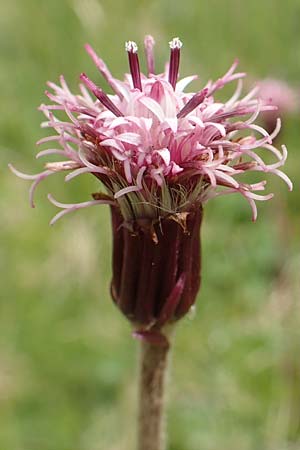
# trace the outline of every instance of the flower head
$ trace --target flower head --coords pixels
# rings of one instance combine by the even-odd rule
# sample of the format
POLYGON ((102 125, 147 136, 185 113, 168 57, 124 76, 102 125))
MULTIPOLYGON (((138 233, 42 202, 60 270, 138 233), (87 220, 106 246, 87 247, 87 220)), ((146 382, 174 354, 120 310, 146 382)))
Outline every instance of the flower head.
POLYGON ((277 106, 279 112, 283 114, 289 113, 287 114, 295 113, 299 108, 299 96, 295 90, 287 83, 285 81, 271 78, 267 78, 259 81, 258 84, 259 90, 258 95, 262 100, 264 104, 273 104, 277 106))
POLYGON ((150 35, 145 37, 147 76, 140 71, 138 45, 131 40, 125 44, 130 70, 123 81, 114 78, 105 64, 88 44, 86 50, 114 93, 108 95, 83 72, 80 76, 80 94, 72 94, 62 75, 59 85, 49 82, 52 92, 46 92, 52 104, 39 107, 47 119, 41 126, 51 128, 56 133, 40 140, 38 144, 58 143, 58 147, 40 151, 36 157, 58 154, 63 161, 47 163, 44 171, 36 175, 25 175, 10 166, 17 175, 33 181, 30 191, 31 205, 36 186, 45 178, 58 172, 67 171, 66 182, 84 173, 90 173, 99 179, 106 191, 93 194, 93 199, 82 203, 66 204, 58 202, 49 194, 49 200, 62 210, 52 219, 52 223, 69 212, 94 205, 107 204, 111 205, 113 237, 113 276, 111 290, 114 301, 127 318, 134 324, 137 336, 163 342, 161 330, 166 324, 177 320, 184 315, 195 301, 200 284, 200 229, 203 205, 208 199, 225 194, 239 193, 251 204, 253 221, 257 214, 255 201, 271 199, 272 194, 262 195, 257 193, 265 189, 266 180, 250 184, 242 180, 242 174, 253 171, 278 174, 292 190, 292 182, 279 168, 284 165, 287 155, 285 145, 279 151, 272 143, 280 128, 280 119, 270 134, 254 122, 260 112, 273 111, 277 108, 256 98, 257 88, 241 98, 243 73, 236 72, 237 60, 218 81, 210 81, 198 92, 185 92, 186 86, 198 77, 191 76, 178 80, 182 43, 178 37, 170 41, 170 59, 163 73, 156 75, 153 55, 154 41, 150 35), (216 94, 226 85, 237 80, 237 87, 231 98, 224 103, 216 99, 216 94), (270 153, 275 160, 271 163, 264 163, 264 153, 270 153), (61 112, 66 113, 66 120, 61 119, 61 112))
POLYGON ((66 181, 84 173, 90 173, 97 177, 106 188, 106 194, 96 194, 92 200, 79 204, 66 205, 49 198, 55 205, 63 209, 52 221, 52 223, 64 214, 83 207, 105 203, 117 205, 127 222, 143 217, 154 219, 174 213, 181 213, 189 210, 192 204, 202 204, 211 198, 222 194, 239 193, 250 203, 254 221, 257 214, 255 201, 271 199, 272 194, 262 195, 257 193, 265 189, 266 180, 251 184, 242 181, 242 174, 251 171, 277 174, 292 188, 290 180, 279 168, 285 164, 287 152, 283 145, 280 151, 271 144, 280 129, 280 120, 277 119, 276 127, 270 134, 254 122, 261 111, 274 113, 275 106, 256 97, 257 88, 241 98, 242 83, 245 73, 236 72, 238 61, 234 62, 226 74, 216 81, 210 81, 198 92, 185 92, 186 86, 198 77, 191 76, 178 80, 180 56, 182 43, 178 37, 170 41, 170 59, 163 74, 155 74, 153 50, 155 42, 151 36, 146 36, 145 45, 147 76, 140 72, 138 45, 132 41, 126 42, 125 47, 128 56, 130 71, 123 81, 114 78, 105 64, 88 44, 85 48, 100 72, 113 90, 113 95, 107 94, 86 75, 81 73, 80 94, 73 94, 62 75, 59 85, 49 82, 52 92, 45 92, 52 104, 39 107, 47 119, 41 126, 51 128, 56 134, 40 140, 38 144, 57 142, 59 148, 43 150, 36 157, 58 154, 63 160, 56 163, 47 163, 44 172, 31 176, 25 175, 11 167, 18 175, 33 180, 30 196, 32 205, 35 188, 43 179, 60 171, 67 171, 66 181), (225 85, 237 80, 237 88, 232 97, 224 103, 215 99, 216 95, 225 85), (275 159, 272 163, 264 162, 263 153, 271 153, 275 159), (67 120, 61 120, 55 113, 65 111, 67 120))
POLYGON ((274 128, 279 113, 283 117, 297 113, 299 111, 300 101, 299 93, 285 81, 271 78, 267 78, 257 82, 257 84, 259 89, 258 96, 264 105, 275 105, 278 109, 262 114, 262 117, 264 125, 269 132, 274 128))

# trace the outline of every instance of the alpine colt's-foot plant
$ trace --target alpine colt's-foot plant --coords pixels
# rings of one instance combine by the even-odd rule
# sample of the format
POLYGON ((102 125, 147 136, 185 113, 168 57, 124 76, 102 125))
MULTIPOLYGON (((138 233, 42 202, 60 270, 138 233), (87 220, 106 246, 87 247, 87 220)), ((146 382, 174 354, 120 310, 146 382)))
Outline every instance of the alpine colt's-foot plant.
POLYGON ((123 81, 114 78, 107 67, 90 46, 86 45, 86 50, 113 91, 113 95, 108 95, 83 72, 80 76, 80 94, 72 94, 62 76, 59 84, 47 83, 52 91, 46 93, 52 104, 39 107, 46 117, 43 127, 48 127, 56 132, 41 140, 37 144, 51 144, 51 148, 39 152, 37 157, 58 154, 62 161, 46 163, 44 171, 32 176, 21 173, 11 166, 12 171, 22 178, 34 180, 29 193, 32 206, 35 187, 46 177, 62 171, 67 172, 66 181, 88 172, 97 178, 104 191, 92 194, 93 198, 83 203, 65 204, 58 202, 49 194, 49 200, 61 210, 52 220, 52 224, 66 213, 90 206, 105 204, 110 205, 113 237, 113 267, 111 294, 116 305, 132 324, 133 334, 142 341, 141 359, 140 400, 138 450, 161 450, 165 448, 162 420, 164 405, 164 383, 171 332, 176 322, 186 314, 194 303, 200 286, 200 230, 204 204, 210 199, 220 195, 239 193, 250 203, 253 221, 257 217, 256 201, 272 199, 272 194, 262 195, 258 192, 265 190, 266 181, 251 183, 243 181, 243 174, 253 171, 278 175, 292 188, 290 180, 279 168, 284 165, 287 155, 285 145, 280 151, 271 144, 280 129, 280 119, 271 135, 254 122, 261 111, 272 111, 276 108, 256 98, 257 88, 241 98, 243 73, 236 73, 237 61, 233 64, 225 75, 214 82, 210 80, 199 92, 185 92, 186 86, 198 77, 190 76, 177 81, 182 42, 176 37, 170 43, 170 59, 163 74, 156 74, 153 55, 154 39, 150 36, 145 37, 146 76, 140 70, 137 44, 129 40, 125 47, 129 61, 130 72, 123 81), (237 88, 232 97, 224 103, 214 99, 219 90, 232 81, 237 81, 237 88), (264 163, 263 152, 273 154, 273 163, 264 163), (61 111, 66 113, 66 119, 61 119, 61 111))

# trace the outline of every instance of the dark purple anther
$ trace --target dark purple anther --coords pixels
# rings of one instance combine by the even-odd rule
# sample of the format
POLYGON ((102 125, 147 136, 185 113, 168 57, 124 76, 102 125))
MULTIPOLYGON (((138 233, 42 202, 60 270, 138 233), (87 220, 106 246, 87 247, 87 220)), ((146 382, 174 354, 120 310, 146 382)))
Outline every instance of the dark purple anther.
POLYGON ((195 94, 178 113, 177 115, 177 119, 185 117, 202 103, 206 96, 207 96, 208 91, 207 87, 201 91, 195 94))
POLYGON ((139 64, 138 53, 137 55, 138 48, 136 43, 132 41, 129 41, 125 43, 125 48, 128 53, 129 63, 132 80, 134 88, 138 89, 142 92, 142 87, 140 69, 139 64))
POLYGON ((95 85, 87 76, 84 72, 80 76, 80 78, 91 92, 95 95, 102 104, 116 116, 119 117, 123 116, 122 112, 118 109, 103 90, 95 85))
POLYGON ((178 37, 172 39, 169 43, 171 51, 170 56, 169 70, 169 74, 168 79, 174 90, 175 90, 176 85, 178 76, 180 59, 180 50, 182 46, 182 43, 178 37))

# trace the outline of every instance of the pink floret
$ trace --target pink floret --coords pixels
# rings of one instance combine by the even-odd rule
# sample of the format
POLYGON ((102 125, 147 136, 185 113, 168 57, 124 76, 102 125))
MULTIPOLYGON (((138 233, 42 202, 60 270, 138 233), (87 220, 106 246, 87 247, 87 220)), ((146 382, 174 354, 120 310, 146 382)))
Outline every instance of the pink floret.
MULTIPOLYGON (((131 41, 126 43, 131 73, 125 75, 124 82, 114 78, 105 64, 90 46, 85 47, 101 73, 114 91, 112 95, 107 94, 85 75, 81 74, 80 94, 73 94, 62 76, 59 84, 48 82, 51 92, 46 93, 52 104, 39 107, 47 119, 41 126, 52 128, 55 134, 39 141, 39 144, 56 144, 51 148, 39 152, 38 157, 58 154, 66 159, 57 163, 49 163, 44 171, 32 177, 31 202, 35 188, 41 180, 58 171, 68 171, 66 181, 85 173, 91 173, 101 181, 110 196, 110 200, 98 200, 71 205, 58 204, 50 197, 52 202, 65 210, 58 214, 54 221, 69 211, 96 204, 115 202, 124 208, 124 200, 135 205, 131 210, 134 217, 150 214, 149 211, 158 210, 159 214, 184 211, 185 205, 194 202, 201 204, 214 197, 225 194, 240 193, 250 204, 254 221, 257 215, 255 201, 271 199, 272 194, 262 195, 256 193, 265 189, 265 181, 254 184, 244 183, 240 177, 247 172, 254 171, 274 174, 283 179, 292 190, 292 182, 279 168, 286 162, 287 152, 284 145, 280 151, 271 144, 281 128, 279 119, 274 131, 270 134, 254 122, 261 112, 276 109, 265 99, 270 94, 261 87, 259 99, 255 89, 245 96, 241 96, 244 73, 236 73, 237 60, 230 68, 226 74, 215 82, 210 81, 197 92, 184 92, 186 85, 198 77, 192 76, 178 81, 180 54, 182 44, 177 37, 170 42, 170 61, 163 73, 154 75, 154 39, 147 35, 145 42, 147 76, 140 72, 137 45, 131 41), (237 80, 237 89, 227 102, 216 101, 215 96, 223 86, 237 80), (274 162, 266 164, 263 154, 272 154, 274 162), (61 111, 66 113, 65 121, 61 119, 61 111)), ((24 174, 12 169, 16 174, 25 178, 24 174)), ((289 98, 287 103, 292 104, 293 99, 289 98)))

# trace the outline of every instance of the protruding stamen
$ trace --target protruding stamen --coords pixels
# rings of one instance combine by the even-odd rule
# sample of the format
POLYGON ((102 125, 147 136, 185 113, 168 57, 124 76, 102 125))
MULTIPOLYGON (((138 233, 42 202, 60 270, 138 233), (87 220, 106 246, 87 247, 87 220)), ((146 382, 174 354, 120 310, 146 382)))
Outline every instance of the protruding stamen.
POLYGON ((132 78, 133 86, 141 91, 142 91, 141 76, 140 72, 139 61, 137 51, 138 53, 138 48, 137 44, 133 41, 129 41, 125 43, 125 49, 128 53, 129 62, 130 70, 132 78))
POLYGON ((81 73, 80 78, 84 83, 93 93, 104 106, 109 110, 116 116, 118 117, 123 116, 122 112, 118 109, 103 90, 95 85, 86 75, 87 74, 81 73))
POLYGON ((122 90, 118 84, 115 80, 108 68, 104 62, 96 53, 90 45, 86 44, 85 48, 87 52, 90 56, 98 69, 102 75, 112 88, 118 96, 119 96, 122 100, 123 96, 122 90))
POLYGON ((154 59, 153 48, 155 44, 155 42, 152 36, 151 35, 147 35, 144 40, 144 44, 146 57, 148 73, 148 76, 155 73, 154 63, 154 59))
POLYGON ((206 97, 208 92, 208 91, 207 87, 194 95, 179 112, 177 115, 177 119, 185 117, 196 108, 201 104, 206 97))
POLYGON ((177 80, 178 76, 179 67, 180 59, 180 50, 183 44, 182 43, 178 37, 172 39, 169 43, 169 44, 171 50, 170 57, 169 70, 169 74, 168 79, 174 90, 175 90, 177 80))

